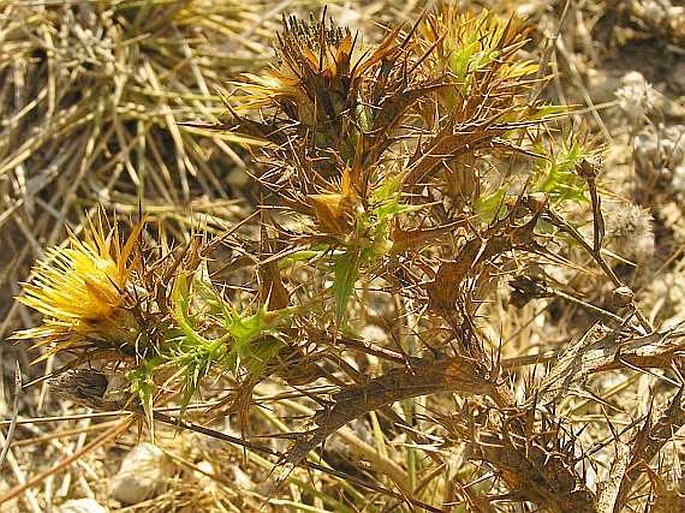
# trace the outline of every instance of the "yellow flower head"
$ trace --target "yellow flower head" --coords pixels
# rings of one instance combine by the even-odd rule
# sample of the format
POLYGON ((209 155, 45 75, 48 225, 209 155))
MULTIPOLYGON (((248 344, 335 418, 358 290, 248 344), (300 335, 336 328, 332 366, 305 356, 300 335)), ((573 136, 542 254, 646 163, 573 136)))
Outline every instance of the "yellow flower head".
POLYGON ((122 246, 116 225, 106 234, 101 222, 90 223, 89 238, 83 242, 71 234, 66 248, 53 247, 47 250, 45 259, 35 266, 32 280, 23 286, 25 294, 19 299, 23 303, 45 315, 42 326, 20 332, 15 336, 22 339, 37 338, 37 345, 60 342, 53 352, 70 347, 89 338, 106 340, 117 331, 117 325, 122 314, 122 306, 125 296, 127 283, 130 277, 133 251, 143 223, 139 223, 122 246))

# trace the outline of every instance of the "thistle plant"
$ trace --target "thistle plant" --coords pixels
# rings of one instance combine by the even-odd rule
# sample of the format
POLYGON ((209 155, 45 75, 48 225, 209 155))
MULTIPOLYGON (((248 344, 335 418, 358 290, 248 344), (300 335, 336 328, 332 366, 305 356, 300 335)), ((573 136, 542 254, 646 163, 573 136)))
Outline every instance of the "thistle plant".
POLYGON ((177 416, 178 424, 277 458, 277 484, 297 478, 301 465, 342 478, 346 484, 377 491, 371 499, 349 488, 328 498, 336 508, 381 510, 401 506, 409 510, 510 511, 519 506, 554 512, 616 512, 644 501, 630 490, 655 486, 625 463, 648 466, 666 442, 665 431, 682 426, 677 332, 655 330, 636 305, 634 291, 620 279, 603 246, 605 230, 601 201, 602 164, 595 149, 562 130, 567 108, 535 99, 546 81, 533 57, 521 55, 533 45, 520 21, 464 11, 443 2, 412 24, 390 30, 378 44, 367 47, 361 37, 324 16, 303 21, 287 16, 277 37, 275 63, 261 74, 244 74, 229 102, 230 119, 218 128, 254 142, 252 173, 260 188, 260 210, 220 238, 197 236, 173 249, 161 246, 141 221, 126 236, 94 220, 90 243, 72 237, 68 248, 51 252, 26 288, 24 302, 46 315, 42 326, 17 335, 50 347, 51 354, 75 354, 69 368, 100 360, 100 371, 124 374, 130 398, 122 407, 145 412, 149 423, 171 420, 157 408, 171 403, 185 407, 210 393, 219 401, 206 413, 209 417, 239 415, 242 440, 177 416), (607 371, 638 372, 653 367, 669 376, 657 407, 618 436, 611 422, 576 420, 576 411, 584 408, 594 414, 621 407, 597 376, 607 371), (355 438, 355 445, 376 468, 354 467, 363 478, 337 470, 324 443, 355 420, 372 424, 378 450, 355 438), (533 352, 521 334, 536 317, 530 305, 568 304, 576 318, 557 332, 560 344, 542 343, 547 352, 533 352), (274 426, 291 442, 284 451, 258 444, 258 399, 267 385, 273 391, 274 426), (619 448, 605 468, 593 457, 613 443, 619 448), (384 457, 392 438, 400 439, 400 464, 384 457), (384 328, 387 339, 370 339, 363 334, 370 323, 384 328), (225 262, 212 261, 221 246, 231 255, 225 262), (306 420, 292 420, 292 408, 307 411, 306 420), (228 393, 211 389, 218 382, 230 384, 228 393), (82 298, 78 305, 65 305, 65 296, 82 298), (568 399, 587 398, 582 407, 568 399), (455 456, 463 463, 450 472, 455 456))

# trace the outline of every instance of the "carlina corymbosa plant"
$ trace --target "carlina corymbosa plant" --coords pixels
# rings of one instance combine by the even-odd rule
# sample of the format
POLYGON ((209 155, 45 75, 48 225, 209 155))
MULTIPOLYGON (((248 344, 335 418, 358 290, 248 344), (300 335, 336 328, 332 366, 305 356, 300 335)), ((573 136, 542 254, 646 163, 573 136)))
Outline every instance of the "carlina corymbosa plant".
POLYGON ((228 100, 229 119, 215 130, 230 131, 253 143, 251 173, 260 187, 259 208, 224 235, 214 238, 197 233, 176 247, 164 247, 143 220, 128 228, 94 217, 84 241, 72 235, 66 247, 49 251, 25 286, 22 301, 45 315, 42 326, 17 333, 69 361, 54 376, 56 383, 82 380, 102 398, 100 406, 140 412, 150 426, 165 421, 242 446, 246 453, 268 457, 276 469, 271 499, 298 485, 333 511, 529 511, 613 513, 639 510, 670 484, 657 471, 670 463, 662 450, 683 423, 680 331, 657 330, 637 306, 635 293, 615 269, 627 263, 605 248, 601 154, 566 124, 570 109, 538 99, 549 78, 541 74, 534 43, 520 20, 461 10, 444 1, 410 24, 394 28, 373 46, 324 15, 307 21, 285 16, 272 65, 260 74, 246 73, 228 100), (630 395, 636 375, 660 376, 648 410, 640 414, 630 395), (217 399, 204 414, 171 416, 158 410, 161 406, 198 404, 202 397, 217 399), (210 419, 237 418, 240 438, 209 427, 210 419), (116 401, 96 373, 109 379, 115 373, 124 384, 116 401), (627 385, 617 388, 602 377, 624 375, 627 385), (316 489, 302 466, 324 478, 316 489), (545 329, 530 328, 542 315, 547 320, 545 329), (354 458, 335 442, 341 436, 354 458))

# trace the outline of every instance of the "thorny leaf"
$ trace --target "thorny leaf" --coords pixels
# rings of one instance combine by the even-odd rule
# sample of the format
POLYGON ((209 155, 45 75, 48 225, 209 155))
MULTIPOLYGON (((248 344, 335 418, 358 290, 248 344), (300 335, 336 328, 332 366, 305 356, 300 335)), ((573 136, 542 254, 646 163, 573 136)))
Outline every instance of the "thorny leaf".
POLYGON ((428 289, 432 303, 437 310, 447 310, 453 307, 460 293, 460 285, 469 272, 474 266, 479 256, 485 248, 485 242, 477 238, 469 241, 460 252, 458 259, 454 261, 444 262, 439 267, 434 279, 428 289))
POLYGON ((598 513, 614 513, 618 497, 621 484, 628 468, 630 453, 629 444, 620 437, 614 441, 615 451, 615 455, 609 474, 600 484, 595 499, 595 506, 598 513))
POLYGON ((637 432, 629 444, 630 450, 630 459, 622 478, 612 513, 619 513, 628 501, 631 488, 643 473, 643 470, 661 450, 668 441, 673 439, 676 432, 685 425, 685 403, 683 403, 685 384, 681 383, 678 391, 670 400, 669 404, 660 411, 654 411, 650 408, 643 425, 637 432))
POLYGON ((343 389, 333 396, 333 402, 314 417, 317 427, 301 436, 287 452, 285 460, 292 465, 299 465, 307 456, 309 452, 325 441, 328 436, 347 423, 367 413, 401 400, 444 391, 459 391, 477 394, 489 394, 493 387, 491 372, 474 366, 470 361, 460 358, 454 358, 441 361, 415 359, 409 369, 394 369, 361 385, 353 385, 343 389))
MULTIPOLYGON (((617 330, 611 330, 598 323, 569 345, 549 371, 541 382, 537 393, 543 399, 543 403, 550 403, 555 401, 575 383, 582 383, 591 374, 603 368, 614 368, 622 365, 621 360, 623 357, 626 362, 644 355, 647 361, 666 353, 672 346, 669 339, 673 331, 657 332, 647 335, 639 335, 634 333, 617 330)), ((677 341, 671 343, 678 345, 677 341)))

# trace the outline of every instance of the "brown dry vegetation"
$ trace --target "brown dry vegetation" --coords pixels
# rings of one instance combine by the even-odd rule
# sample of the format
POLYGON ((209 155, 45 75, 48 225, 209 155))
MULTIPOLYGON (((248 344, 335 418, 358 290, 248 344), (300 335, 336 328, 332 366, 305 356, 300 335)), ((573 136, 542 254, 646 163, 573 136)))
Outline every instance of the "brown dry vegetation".
POLYGON ((314 1, 174 0, 0 2, 0 320, 1 385, 0 511, 50 511, 76 498, 91 498, 113 511, 429 511, 672 512, 685 510, 683 464, 685 309, 685 8, 665 0, 578 2, 334 2, 326 9, 314 1), (112 492, 120 464, 135 446, 150 440, 162 451, 153 468, 137 472, 157 475, 154 488, 128 503, 112 492))

